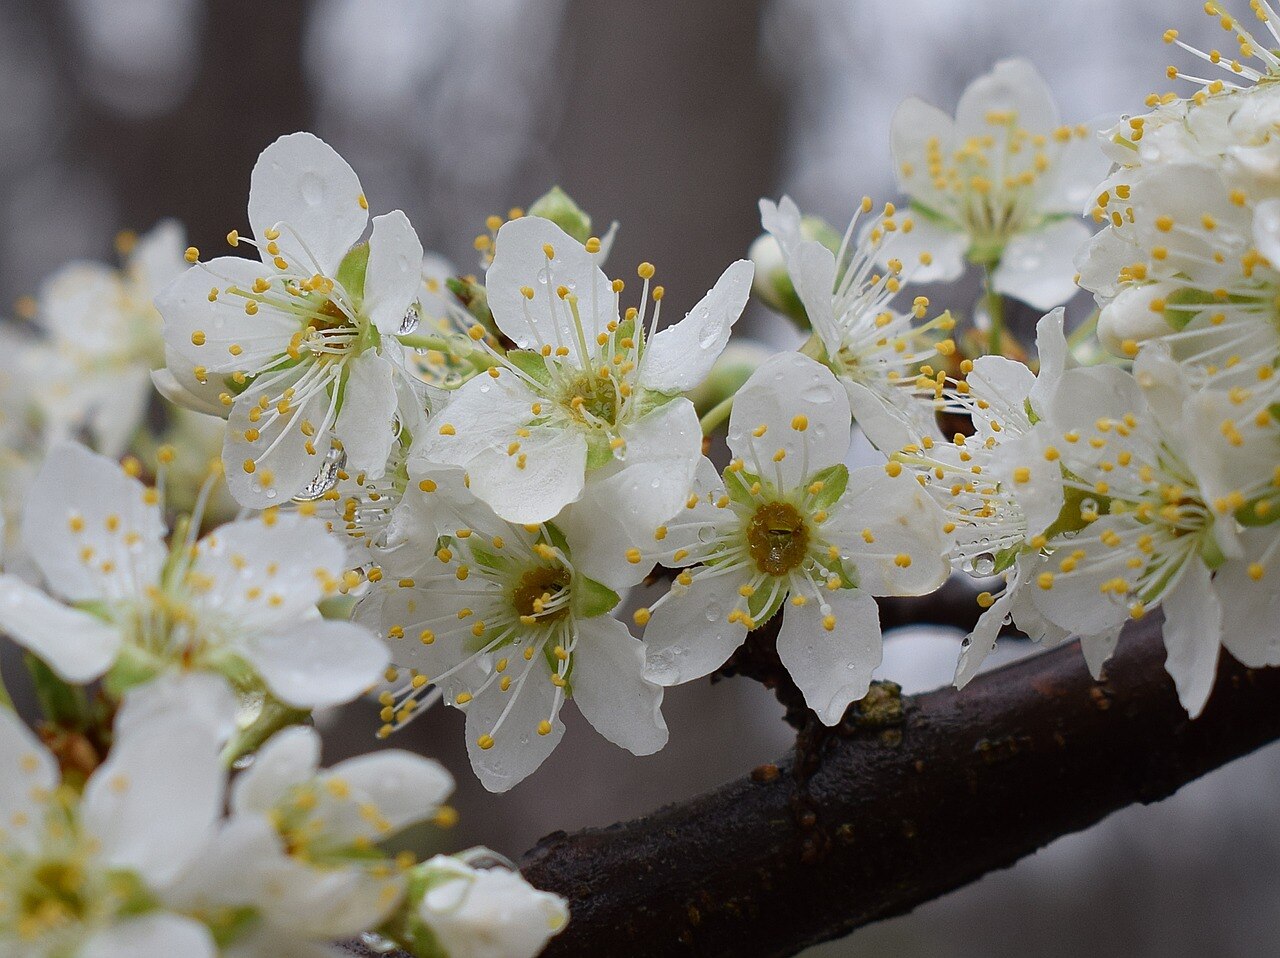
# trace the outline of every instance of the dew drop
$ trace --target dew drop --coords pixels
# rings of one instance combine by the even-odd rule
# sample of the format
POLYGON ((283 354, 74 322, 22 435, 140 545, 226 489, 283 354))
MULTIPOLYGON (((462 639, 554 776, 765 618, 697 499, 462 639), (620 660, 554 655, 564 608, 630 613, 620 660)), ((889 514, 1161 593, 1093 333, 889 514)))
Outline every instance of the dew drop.
POLYGON ((704 613, 705 617, 708 622, 715 622, 723 618, 724 614, 722 606, 717 602, 712 602, 705 608, 704 613))
POLYGON ((415 332, 419 325, 420 319, 418 308, 418 304, 414 303, 407 311, 403 318, 398 331, 399 335, 407 335, 415 332))
POLYGON ((972 559, 972 566, 974 573, 980 576, 987 576, 993 574, 995 567, 995 559, 993 555, 989 553, 981 553, 972 559))
MULTIPOLYGON (((294 497, 295 501, 303 502, 318 500, 337 485, 339 474, 346 462, 345 451, 337 447, 331 447, 327 454, 316 476, 306 484, 300 492, 294 497)), ((274 491, 268 490, 267 494, 269 498, 274 496, 274 491)))

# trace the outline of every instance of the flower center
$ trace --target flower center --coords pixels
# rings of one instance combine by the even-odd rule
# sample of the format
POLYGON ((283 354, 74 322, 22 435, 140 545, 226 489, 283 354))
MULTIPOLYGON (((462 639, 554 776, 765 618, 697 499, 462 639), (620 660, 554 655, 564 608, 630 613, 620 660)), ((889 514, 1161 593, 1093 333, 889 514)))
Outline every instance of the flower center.
POLYGON ((760 506, 748 522, 746 534, 748 551, 760 571, 770 575, 781 576, 800 566, 807 554, 810 541, 810 532, 804 518, 796 508, 788 503, 774 501, 760 506))
POLYGON ((583 375, 573 381, 565 392, 561 403, 575 420, 589 426, 610 428, 616 425, 619 409, 619 396, 617 384, 612 376, 604 377, 583 375))
POLYGON ((553 622, 565 617, 569 610, 567 601, 571 579, 569 572, 561 566, 535 566, 525 571, 519 580, 512 594, 512 606, 519 616, 536 618, 541 623, 553 622))

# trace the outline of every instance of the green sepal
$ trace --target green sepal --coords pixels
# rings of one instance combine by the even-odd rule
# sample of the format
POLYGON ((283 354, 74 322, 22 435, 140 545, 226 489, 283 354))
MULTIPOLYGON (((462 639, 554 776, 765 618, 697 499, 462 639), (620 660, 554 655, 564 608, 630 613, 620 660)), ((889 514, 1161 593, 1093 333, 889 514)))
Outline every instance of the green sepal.
POLYGON ((543 386, 548 386, 552 378, 545 359, 539 353, 529 350, 515 349, 507 352, 506 357, 509 362, 522 372, 543 386))
POLYGON ((734 470, 726 469, 722 476, 726 491, 732 501, 741 504, 750 504, 755 500, 750 491, 753 484, 758 481, 757 477, 743 470, 734 470))
POLYGON ((840 499, 846 490, 849 479, 849 471, 846 465, 838 464, 822 470, 809 477, 809 483, 810 487, 816 482, 822 483, 821 491, 816 494, 813 499, 813 506, 817 509, 827 509, 840 499))
POLYGON ((1202 540, 1200 555, 1201 559, 1211 571, 1219 569, 1228 559, 1222 551, 1215 537, 1207 534, 1202 540))
MULTIPOLYGON (((1099 516, 1109 513, 1110 498, 1066 485, 1064 489, 1064 502, 1058 518, 1042 533, 1049 541, 1067 532, 1079 532, 1090 524, 1081 518, 1081 505, 1086 498, 1097 503, 1097 512, 1099 516)), ((1064 471, 1065 476, 1070 477, 1064 471)))
POLYGON ((677 393, 665 393, 652 390, 641 389, 634 395, 631 408, 635 410, 634 418, 639 419, 651 412, 666 405, 681 395, 677 393))
POLYGON ((339 266, 335 278, 357 304, 363 300, 366 275, 370 251, 368 242, 362 242, 353 247, 344 257, 339 266))
POLYGON ((24 656, 24 662, 31 677, 37 701, 46 719, 63 728, 79 730, 87 728, 90 720, 88 704, 84 689, 64 681, 44 662, 29 651, 24 656))
POLYGON ((445 280, 446 286, 474 319, 491 333, 496 333, 496 325, 487 300, 487 292, 484 286, 469 277, 451 277, 445 280))
POLYGON ((1248 502, 1236 511, 1235 518, 1242 525, 1248 527, 1260 527, 1269 525, 1280 521, 1280 496, 1267 497, 1263 496, 1248 502), (1261 515, 1257 512, 1258 506, 1263 503, 1267 504, 1261 515))
POLYGON ((554 223, 580 243, 585 243, 591 236, 591 218, 560 186, 554 186, 528 208, 528 214, 546 219, 554 223))
POLYGON ((580 574, 574 577, 572 588, 572 614, 577 618, 591 618, 607 614, 621 602, 620 596, 613 590, 601 583, 584 575, 580 574))
POLYGON ((356 603, 356 597, 345 595, 334 595, 322 598, 316 605, 323 619, 337 621, 346 621, 350 619, 356 603))
POLYGON ((615 460, 614 454, 605 437, 603 436, 588 441, 588 446, 585 470, 589 472, 601 468, 615 460))
POLYGON ((784 589, 777 590, 777 594, 772 597, 772 601, 768 601, 772 588, 761 585, 747 600, 747 612, 757 628, 761 627, 773 617, 782 606, 789 594, 788 590, 784 589))
POLYGON ((1162 315, 1170 327, 1180 332, 1199 312, 1186 307, 1206 307, 1220 303, 1211 293, 1189 287, 1182 287, 1166 297, 1166 308, 1162 315))
POLYGON ((994 565, 992 571, 992 575, 1003 573, 1015 564, 1021 552, 1019 548, 1015 546, 1007 548, 996 553, 994 557, 994 565))
POLYGON ((134 646, 124 645, 110 669, 103 678, 103 687, 112 699, 120 700, 128 690, 151 681, 161 672, 160 661, 150 654, 134 646))
POLYGON ((546 522, 543 525, 551 545, 560 550, 565 556, 569 556, 570 552, 567 540, 563 532, 552 522, 546 522))

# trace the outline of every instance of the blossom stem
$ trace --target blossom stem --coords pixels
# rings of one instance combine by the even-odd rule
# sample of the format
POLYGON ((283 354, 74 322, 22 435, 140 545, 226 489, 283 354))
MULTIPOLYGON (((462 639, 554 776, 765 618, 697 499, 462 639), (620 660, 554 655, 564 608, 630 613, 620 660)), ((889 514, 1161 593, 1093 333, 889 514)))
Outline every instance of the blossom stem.
POLYGON ((16 708, 14 704, 11 696, 4 682, 2 674, 0 676, 0 708, 4 708, 11 712, 16 712, 16 708))
POLYGON ((733 408, 734 394, 731 394, 719 402, 700 418, 700 423, 704 436, 708 435, 727 420, 733 408))
POLYGON ((988 319, 990 324, 988 346, 988 352, 993 355, 1002 355, 1004 335, 1004 299, 995 289, 993 281, 993 269, 989 264, 985 269, 984 289, 988 319))

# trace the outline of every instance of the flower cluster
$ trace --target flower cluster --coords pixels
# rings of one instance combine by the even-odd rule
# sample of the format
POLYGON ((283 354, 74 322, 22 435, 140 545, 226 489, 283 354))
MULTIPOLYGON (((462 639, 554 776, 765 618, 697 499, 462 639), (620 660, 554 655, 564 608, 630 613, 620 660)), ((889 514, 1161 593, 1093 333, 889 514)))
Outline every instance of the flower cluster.
MULTIPOLYGON (((1164 40, 1222 70, 1190 96, 1152 94, 1149 110, 1101 133, 1060 123, 1046 87, 1027 62, 1003 61, 964 92, 954 118, 909 99, 893 121, 893 157, 906 204, 862 202, 841 232, 783 199, 759 203, 764 234, 679 321, 663 325, 667 294, 652 263, 605 272, 616 224, 602 236, 562 190, 488 221, 475 243, 483 275, 461 275, 422 247, 404 212, 374 215, 353 169, 317 136, 295 132, 266 147, 251 175, 247 231, 226 234, 232 254, 204 259, 172 222, 125 244, 125 269, 73 264, 48 281, 36 303, 42 338, 4 338, 0 352, 0 518, 7 536, 0 585, 0 630, 22 649, 44 715, 39 738, 15 715, 0 683, 0 954, 46 957, 335 955, 331 941, 363 934, 425 958, 533 958, 569 918, 565 900, 533 888, 484 848, 420 861, 385 844, 408 826, 450 823, 451 776, 432 760, 387 747, 322 769, 314 711, 376 697, 383 740, 438 701, 464 712, 469 762, 484 787, 503 793, 530 777, 562 740, 568 702, 606 739, 640 757, 667 744, 663 691, 767 652, 778 683, 829 727, 866 695, 883 656, 878 597, 929 595, 954 574, 972 579, 980 618, 959 649, 955 685, 972 680, 1009 624, 1051 644, 1078 636, 1088 667, 1099 677, 1127 622, 1162 610, 1168 670, 1189 715, 1200 714, 1213 686, 1221 646, 1248 666, 1280 665, 1274 572, 1280 537, 1280 59, 1214 0, 1205 5, 1239 47, 1231 57, 1164 40), (810 333, 798 350, 773 353, 729 340, 752 292, 810 333), (909 286, 958 278, 966 261, 986 271, 986 293, 970 314, 937 311, 909 286), (1088 366, 1066 333, 1063 307, 1080 285, 1096 295, 1098 340, 1116 355, 1088 366), (1003 320, 1006 295, 1043 310, 1031 364, 1003 320), (851 469, 854 424, 881 456, 851 469)), ((1273 8, 1254 0, 1256 18, 1280 45, 1273 8)))

